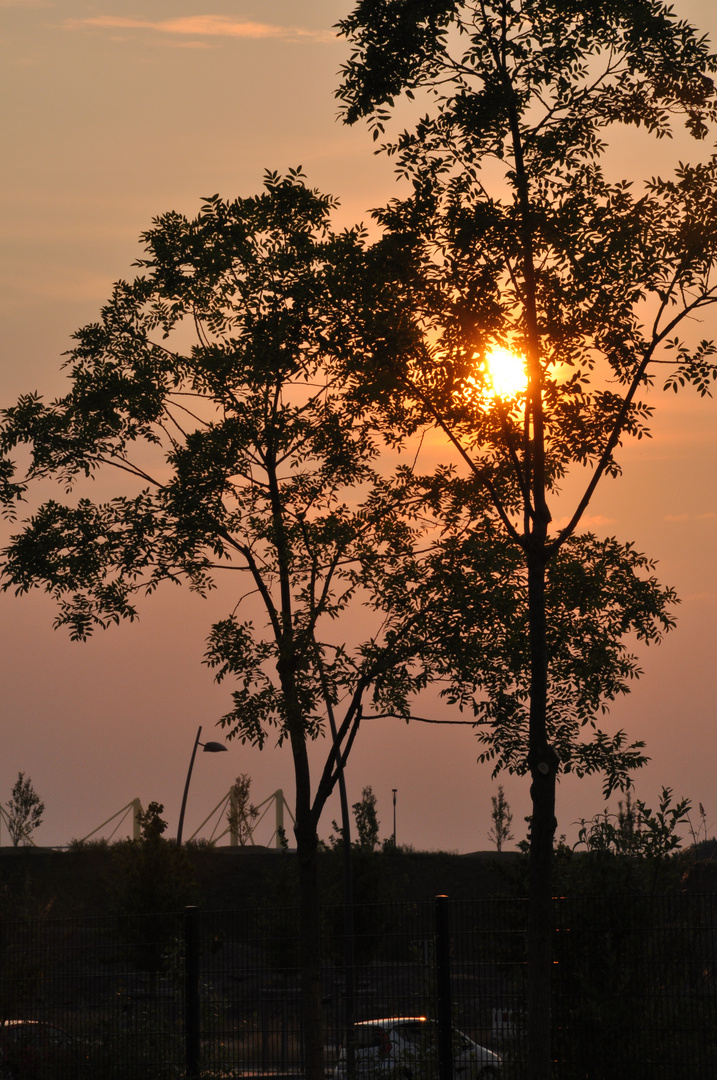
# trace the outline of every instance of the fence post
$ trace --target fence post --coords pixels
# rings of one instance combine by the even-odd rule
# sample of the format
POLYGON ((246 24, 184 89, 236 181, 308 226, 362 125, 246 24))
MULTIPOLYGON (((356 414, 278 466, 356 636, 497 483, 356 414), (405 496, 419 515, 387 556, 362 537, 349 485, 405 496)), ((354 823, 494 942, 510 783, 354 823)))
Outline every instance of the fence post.
POLYGON ((451 996, 449 896, 439 895, 435 899, 436 963, 436 976, 439 1080, 453 1080, 453 1038, 451 996))
POLYGON ((185 908, 184 929, 185 961, 185 1063, 187 1080, 199 1080, 200 1064, 199 978, 199 947, 198 924, 198 907, 191 905, 185 908))

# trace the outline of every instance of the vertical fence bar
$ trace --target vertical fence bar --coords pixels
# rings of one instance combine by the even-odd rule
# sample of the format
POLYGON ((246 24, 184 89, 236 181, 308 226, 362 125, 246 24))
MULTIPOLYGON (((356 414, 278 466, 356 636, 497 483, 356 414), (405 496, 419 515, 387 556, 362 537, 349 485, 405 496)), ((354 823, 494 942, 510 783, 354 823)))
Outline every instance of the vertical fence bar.
POLYGON ((199 954, 198 911, 197 906, 186 906, 185 911, 184 927, 185 947, 185 1063, 187 1080, 199 1080, 200 1064, 199 954))
POLYGON ((453 1080, 453 1044, 451 994, 449 896, 439 895, 435 899, 436 965, 436 978, 438 1041, 439 1080, 453 1080))

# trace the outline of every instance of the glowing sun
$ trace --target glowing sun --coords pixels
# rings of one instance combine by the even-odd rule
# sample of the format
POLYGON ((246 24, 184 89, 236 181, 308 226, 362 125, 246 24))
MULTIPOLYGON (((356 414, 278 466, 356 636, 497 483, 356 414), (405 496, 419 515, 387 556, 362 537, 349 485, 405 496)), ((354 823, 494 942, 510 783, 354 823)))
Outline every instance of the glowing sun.
POLYGON ((485 369, 487 380, 494 395, 501 398, 512 398, 524 392, 527 386, 527 377, 524 358, 513 353, 502 347, 496 346, 486 353, 485 362, 485 369))

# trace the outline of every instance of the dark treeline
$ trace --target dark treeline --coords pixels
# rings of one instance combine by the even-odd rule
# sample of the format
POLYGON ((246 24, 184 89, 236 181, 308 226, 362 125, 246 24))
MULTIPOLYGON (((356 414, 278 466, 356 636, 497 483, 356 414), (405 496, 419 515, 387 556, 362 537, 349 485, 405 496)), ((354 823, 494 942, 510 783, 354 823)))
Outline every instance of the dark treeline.
MULTIPOLYGON (((0 911, 4 918, 31 917, 45 913, 55 917, 108 914, 122 908, 122 879, 126 872, 123 856, 130 844, 96 845, 65 851, 38 848, 0 849, 0 911)), ((481 852, 469 855, 440 852, 401 851, 354 855, 356 902, 423 901, 442 893, 459 900, 526 895, 526 859, 516 852, 481 852)), ((187 871, 176 898, 214 911, 248 905, 291 906, 297 902, 298 879, 295 855, 262 848, 213 848, 190 845, 187 849, 187 871)), ((707 844, 674 855, 658 866, 648 860, 619 858, 609 855, 565 852, 558 856, 556 871, 558 892, 574 895, 587 894, 615 895, 692 891, 717 892, 717 857, 707 844)), ((342 903, 343 865, 340 853, 326 850, 320 857, 321 896, 324 904, 342 903)))

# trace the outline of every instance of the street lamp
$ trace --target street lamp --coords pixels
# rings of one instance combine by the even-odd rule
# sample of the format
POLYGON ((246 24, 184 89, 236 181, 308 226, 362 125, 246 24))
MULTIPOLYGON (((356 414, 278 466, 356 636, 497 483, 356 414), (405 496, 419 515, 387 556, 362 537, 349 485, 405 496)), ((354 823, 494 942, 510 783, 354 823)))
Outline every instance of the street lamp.
POLYGON ((229 749, 222 743, 209 741, 205 743, 200 743, 200 738, 202 727, 200 726, 197 733, 191 757, 184 790, 179 819, 176 842, 179 847, 182 842, 183 825, 188 793, 194 762, 198 746, 202 745, 204 752, 214 753, 225 751, 229 749))
POLYGON ((393 842, 394 850, 396 847, 396 803, 397 789, 392 789, 393 799, 393 842))

